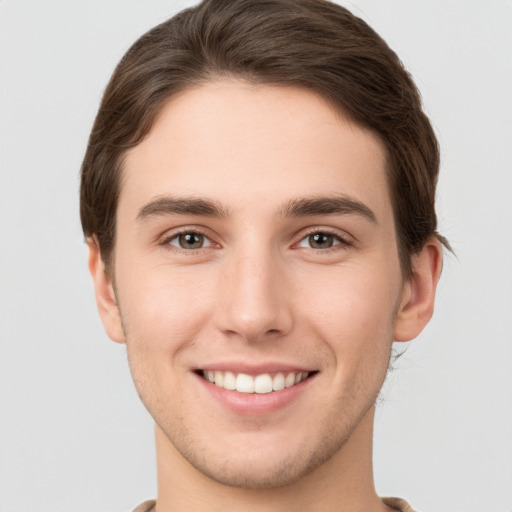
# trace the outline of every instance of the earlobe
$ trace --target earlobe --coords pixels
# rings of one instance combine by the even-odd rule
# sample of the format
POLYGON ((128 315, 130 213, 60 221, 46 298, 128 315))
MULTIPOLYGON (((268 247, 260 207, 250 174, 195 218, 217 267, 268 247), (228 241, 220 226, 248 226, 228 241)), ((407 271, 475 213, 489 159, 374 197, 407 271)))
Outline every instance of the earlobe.
POLYGON ((89 260, 88 264, 90 273, 94 283, 96 300, 99 314, 107 334, 112 340, 118 343, 124 343, 125 339, 119 310, 112 282, 106 271, 97 241, 92 237, 87 240, 89 251, 89 260))
POLYGON ((401 303, 395 319, 394 336, 395 341, 409 341, 417 337, 432 317, 434 308, 435 294, 442 267, 442 248, 437 238, 431 238, 419 253, 413 256, 412 261, 413 273, 409 280, 405 283, 401 303))

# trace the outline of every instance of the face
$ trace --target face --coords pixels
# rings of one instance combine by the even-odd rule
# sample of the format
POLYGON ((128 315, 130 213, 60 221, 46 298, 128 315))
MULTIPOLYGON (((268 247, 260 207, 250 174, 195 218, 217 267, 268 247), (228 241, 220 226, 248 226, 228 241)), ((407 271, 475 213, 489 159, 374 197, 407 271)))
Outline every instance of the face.
POLYGON ((146 139, 126 156, 117 217, 117 234, 114 263, 115 297, 123 327, 112 320, 105 322, 112 338, 126 343, 130 366, 139 395, 157 423, 157 430, 174 453, 211 478, 229 485, 248 487, 285 486, 339 455, 369 414, 385 376, 398 313, 403 307, 409 285, 401 277, 392 209, 386 179, 384 150, 377 137, 338 115, 321 98, 301 89, 220 82, 191 89, 169 101, 146 139))

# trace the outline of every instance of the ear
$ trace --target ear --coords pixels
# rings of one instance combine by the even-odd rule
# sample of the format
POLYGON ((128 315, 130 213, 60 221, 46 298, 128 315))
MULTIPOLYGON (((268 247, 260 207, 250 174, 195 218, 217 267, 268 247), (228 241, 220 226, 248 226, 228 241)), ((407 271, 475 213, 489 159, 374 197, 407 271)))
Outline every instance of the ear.
POLYGON ((403 292, 401 303, 395 319, 394 336, 395 341, 409 341, 417 337, 432 317, 434 308, 435 294, 442 267, 442 248, 437 238, 431 238, 421 251, 412 257, 412 275, 409 280, 404 283, 403 292))
POLYGON ((97 241, 93 238, 89 238, 87 242, 89 249, 89 270, 94 283, 96 300, 99 314, 107 334, 112 340, 118 343, 125 343, 124 332, 112 282, 106 271, 105 267, 97 241))

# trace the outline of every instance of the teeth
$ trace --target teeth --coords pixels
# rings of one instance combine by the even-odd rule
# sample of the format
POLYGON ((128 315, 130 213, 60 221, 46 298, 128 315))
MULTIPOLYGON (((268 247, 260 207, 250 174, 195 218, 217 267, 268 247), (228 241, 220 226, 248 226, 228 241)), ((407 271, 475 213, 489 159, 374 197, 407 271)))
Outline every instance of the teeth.
POLYGON ((235 390, 242 393, 253 393, 264 394, 280 390, 291 387, 301 382, 307 378, 309 374, 308 372, 290 372, 285 375, 282 373, 276 373, 273 377, 267 373, 258 375, 254 377, 248 374, 240 373, 236 375, 232 372, 214 371, 202 371, 205 379, 219 387, 229 390, 235 390))
POLYGON ((281 373, 277 373, 279 374, 276 374, 273 380, 272 385, 274 391, 278 391, 284 389, 285 387, 285 378, 283 374, 281 373))
POLYGON ((271 377, 267 373, 262 375, 258 375, 254 380, 254 389, 256 393, 265 394, 273 391, 273 382, 271 377))
POLYGON ((290 373, 286 376, 285 383, 285 387, 287 388, 293 386, 295 383, 295 375, 294 373, 290 373))
MULTIPOLYGON (((238 374, 236 381, 236 391, 244 393, 254 393, 254 380, 251 376, 244 374, 238 374)), ((219 384, 220 387, 223 387, 222 384, 219 384)))
POLYGON ((230 390, 235 390, 236 388, 236 376, 231 372, 225 372, 224 376, 223 385, 224 388, 230 390))

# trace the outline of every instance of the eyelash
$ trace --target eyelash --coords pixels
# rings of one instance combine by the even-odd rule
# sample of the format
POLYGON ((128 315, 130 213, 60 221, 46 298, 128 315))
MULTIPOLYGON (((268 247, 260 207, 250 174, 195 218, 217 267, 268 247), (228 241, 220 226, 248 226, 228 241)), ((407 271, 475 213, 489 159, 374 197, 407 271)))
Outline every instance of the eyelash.
MULTIPOLYGON (((164 238, 161 242, 161 245, 166 247, 167 250, 177 253, 184 254, 191 256, 197 254, 203 249, 215 245, 215 244, 206 233, 198 229, 184 229, 164 238), (199 235, 207 239, 210 243, 208 246, 195 249, 186 249, 171 245, 170 242, 185 234, 199 235)), ((332 236, 338 243, 328 248, 322 249, 309 247, 309 249, 321 254, 325 254, 352 246, 353 242, 342 236, 328 229, 316 228, 309 231, 302 236, 298 242, 293 245, 296 246, 308 238, 316 234, 320 234, 332 236)))
POLYGON ((342 236, 338 233, 328 229, 322 228, 315 228, 303 235, 297 244, 299 244, 304 240, 316 234, 321 234, 331 236, 340 243, 338 243, 328 248, 321 249, 310 247, 308 248, 318 253, 324 254, 328 254, 334 251, 340 250, 344 249, 353 245, 352 241, 342 236))
POLYGON ((200 250, 206 247, 202 247, 197 249, 185 249, 180 247, 174 246, 170 244, 171 241, 178 238, 183 235, 189 234, 194 235, 200 235, 209 241, 211 246, 215 244, 214 243, 207 234, 199 229, 195 228, 193 229, 184 229, 174 233, 171 235, 166 237, 162 240, 161 245, 165 246, 167 250, 177 253, 189 255, 191 256, 199 253, 200 250))

